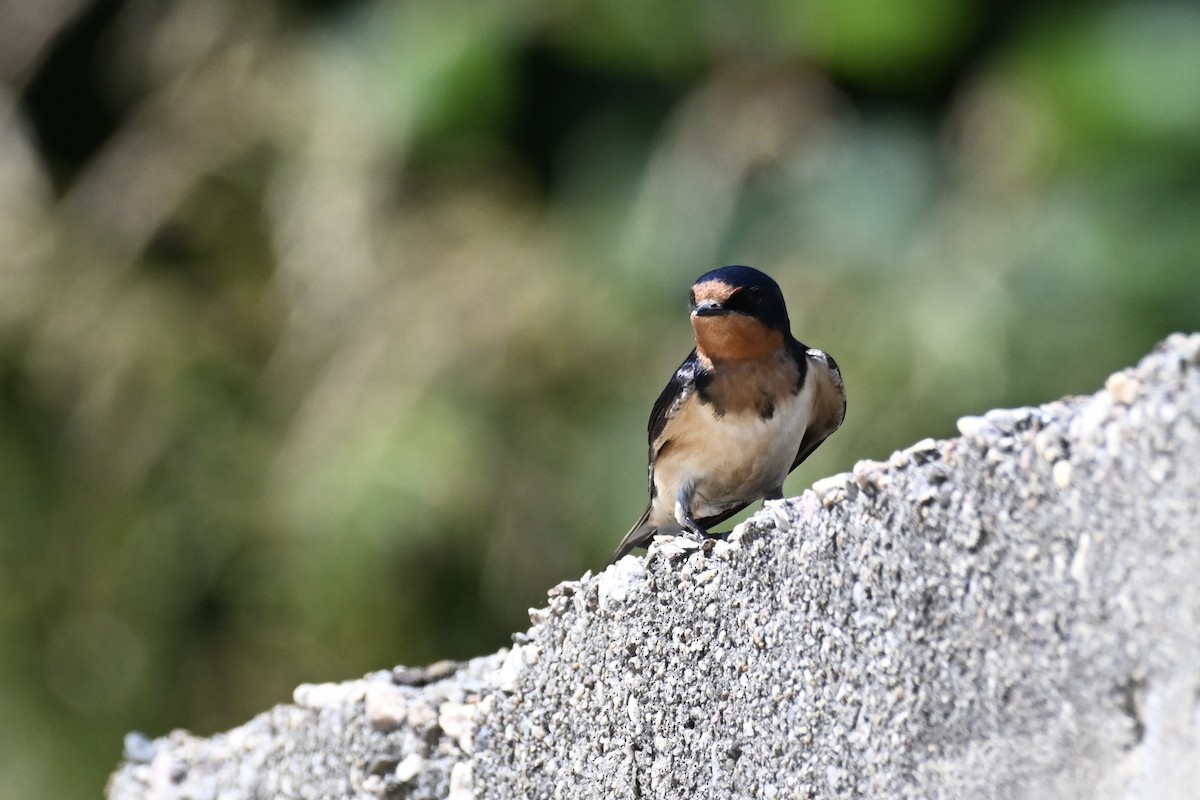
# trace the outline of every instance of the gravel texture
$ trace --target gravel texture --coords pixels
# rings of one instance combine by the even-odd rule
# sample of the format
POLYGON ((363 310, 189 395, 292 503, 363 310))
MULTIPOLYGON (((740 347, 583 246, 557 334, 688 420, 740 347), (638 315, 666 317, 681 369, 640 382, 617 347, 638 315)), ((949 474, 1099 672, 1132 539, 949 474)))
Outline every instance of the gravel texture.
POLYGON ((231 732, 203 740, 179 731, 155 742, 131 733, 124 763, 109 781, 110 799, 157 798, 527 798, 1190 798, 1200 794, 1200 336, 1174 335, 1133 369, 1115 375, 1093 396, 959 420, 960 438, 919 443, 884 462, 861 462, 849 473, 822 480, 799 498, 776 502, 711 548, 671 538, 596 575, 552 588, 548 608, 531 610, 532 627, 507 650, 469 662, 379 673, 346 683, 299 687, 295 705, 277 707, 231 732))

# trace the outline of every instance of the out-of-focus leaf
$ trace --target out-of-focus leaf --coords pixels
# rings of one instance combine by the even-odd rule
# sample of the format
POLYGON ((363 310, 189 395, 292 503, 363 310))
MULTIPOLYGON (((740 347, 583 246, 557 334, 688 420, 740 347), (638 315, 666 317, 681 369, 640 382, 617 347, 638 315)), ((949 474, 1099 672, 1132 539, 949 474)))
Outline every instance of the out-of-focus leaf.
POLYGON ((770 24, 764 33, 775 40, 788 42, 788 49, 823 63, 834 75, 870 85, 907 87, 925 85, 940 80, 949 68, 950 60, 971 32, 981 11, 980 4, 974 0, 809 0, 769 0, 770 24))
POLYGON ((1023 78, 1046 97, 1062 140, 1062 156, 1070 162, 1086 159, 1102 163, 1123 153, 1156 168, 1182 161, 1195 167, 1200 160, 1200 5, 1181 2, 1128 3, 1056 16, 1046 26, 1039 28, 1017 55, 1023 78))

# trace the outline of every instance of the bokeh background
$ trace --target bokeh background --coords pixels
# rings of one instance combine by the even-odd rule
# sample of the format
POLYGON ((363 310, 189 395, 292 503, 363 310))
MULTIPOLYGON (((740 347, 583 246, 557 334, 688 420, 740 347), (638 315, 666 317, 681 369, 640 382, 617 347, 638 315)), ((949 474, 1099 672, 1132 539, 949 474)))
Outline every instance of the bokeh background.
POLYGON ((837 355, 850 392, 848 423, 787 484, 790 491, 926 436, 953 436, 956 416, 1090 392, 1173 330, 1196 330, 1200 310, 1200 3, 928 0, 530 0, 435 2, 356 0, 0 0, 0 770, 5 798, 98 797, 127 730, 216 732, 288 697, 297 682, 346 679, 374 669, 482 654, 504 645, 551 585, 600 566, 645 502, 645 421, 652 401, 690 346, 685 294, 693 277, 725 262, 758 265, 782 283, 798 337, 837 355))

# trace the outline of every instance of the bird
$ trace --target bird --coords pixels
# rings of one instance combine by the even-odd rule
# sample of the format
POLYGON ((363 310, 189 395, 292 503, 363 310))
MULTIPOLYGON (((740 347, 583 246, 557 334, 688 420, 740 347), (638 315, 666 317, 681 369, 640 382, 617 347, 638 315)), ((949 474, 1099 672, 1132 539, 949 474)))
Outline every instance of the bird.
POLYGON ((783 480, 843 423, 847 400, 840 368, 831 355, 802 343, 793 337, 783 292, 774 279, 752 267, 731 264, 708 272, 696 279, 689 294, 690 318, 696 345, 671 378, 653 406, 648 423, 650 500, 643 514, 623 538, 608 563, 613 564, 637 547, 646 547, 656 534, 689 535, 701 541, 712 536, 708 530, 760 499, 781 499, 783 480))

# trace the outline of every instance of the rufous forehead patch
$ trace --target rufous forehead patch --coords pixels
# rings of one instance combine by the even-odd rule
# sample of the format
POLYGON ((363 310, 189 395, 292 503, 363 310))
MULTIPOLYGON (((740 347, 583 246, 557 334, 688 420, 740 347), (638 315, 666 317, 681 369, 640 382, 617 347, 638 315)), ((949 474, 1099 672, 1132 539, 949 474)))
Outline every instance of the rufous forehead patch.
POLYGON ((713 301, 719 304, 724 304, 735 291, 734 287, 720 280, 709 280, 695 285, 693 289, 696 302, 713 301))

